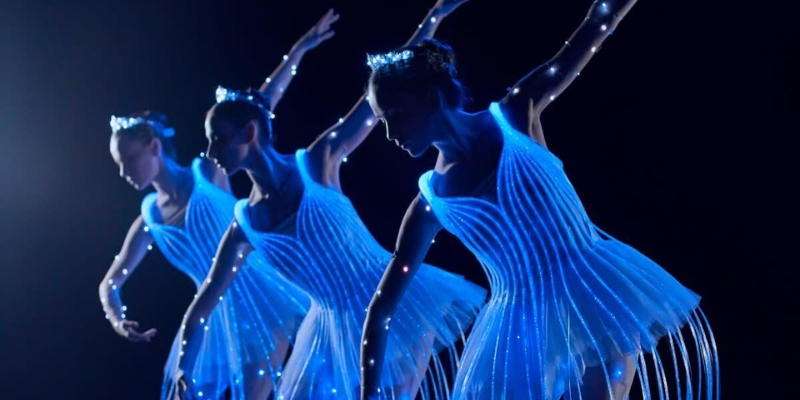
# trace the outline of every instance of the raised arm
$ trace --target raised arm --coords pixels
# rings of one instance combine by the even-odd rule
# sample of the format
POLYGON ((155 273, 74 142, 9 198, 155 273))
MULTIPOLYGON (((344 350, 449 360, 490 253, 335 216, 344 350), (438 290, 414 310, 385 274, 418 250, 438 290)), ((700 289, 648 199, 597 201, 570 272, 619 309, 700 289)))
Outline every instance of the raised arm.
POLYGON ((537 67, 515 84, 501 103, 512 126, 522 132, 527 132, 536 140, 545 145, 544 138, 539 121, 539 117, 544 108, 564 91, 573 81, 597 51, 609 35, 614 31, 621 20, 638 0, 595 0, 585 19, 557 54, 546 63, 537 67))
POLYGON ((130 275, 138 266, 146 254, 154 239, 146 232, 143 219, 140 215, 132 224, 128 231, 119 254, 116 256, 103 280, 99 286, 99 296, 107 318, 117 333, 131 341, 136 342, 144 341, 148 342, 156 334, 156 329, 150 329, 145 332, 138 332, 139 324, 134 321, 127 320, 125 313, 126 309, 121 300, 120 293, 122 287, 130 275))
POLYGON ((402 222, 394 254, 372 298, 363 327, 361 356, 362 386, 361 400, 366 400, 380 397, 378 391, 388 336, 388 322, 428 251, 435 236, 442 226, 419 196, 410 205, 402 222))
POLYGON ((334 9, 330 9, 318 22, 295 43, 288 54, 284 55, 283 60, 280 64, 265 81, 258 90, 270 101, 270 110, 274 112, 276 106, 296 73, 296 69, 306 52, 315 48, 321 43, 334 36, 334 31, 330 30, 331 25, 339 19, 339 15, 334 13, 334 9))
MULTIPOLYGON (((308 147, 309 154, 316 154, 324 158, 323 162, 329 169, 338 170, 339 163, 361 144, 372 130, 377 121, 367 100, 367 95, 364 93, 344 118, 340 118, 338 122, 329 128, 308 147)), ((409 40, 405 43, 404 47, 416 45, 424 39, 432 37, 442 20, 467 0, 438 0, 409 40)))
POLYGON ((200 342, 197 334, 207 321, 211 313, 218 303, 224 299, 224 294, 235 278, 248 254, 252 251, 252 247, 244 234, 234 220, 226 231, 221 240, 211 268, 197 295, 186 311, 179 334, 180 343, 184 343, 178 359, 178 366, 180 373, 176 374, 176 378, 184 380, 178 384, 184 385, 191 381, 190 372, 194 367, 200 342))

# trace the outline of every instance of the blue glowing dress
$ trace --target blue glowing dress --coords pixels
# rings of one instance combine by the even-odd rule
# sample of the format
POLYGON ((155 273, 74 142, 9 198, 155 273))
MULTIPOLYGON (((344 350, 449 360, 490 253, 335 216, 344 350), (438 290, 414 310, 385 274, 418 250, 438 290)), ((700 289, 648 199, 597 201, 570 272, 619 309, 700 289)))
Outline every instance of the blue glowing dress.
MULTIPOLYGON (((274 340, 279 337, 291 340, 308 308, 309 302, 307 296, 267 267, 262 257, 249 257, 218 305, 197 332, 199 343, 197 359, 193 370, 188 372, 195 382, 191 385, 210 399, 218 398, 230 387, 232 399, 243 399, 244 375, 253 364, 266 362, 266 358, 275 348, 274 340)), ((220 240, 234 217, 235 197, 207 179, 200 170, 202 159, 195 159, 192 164, 194 186, 186 209, 182 226, 174 226, 161 223, 154 193, 147 195, 142 202, 141 211, 145 224, 165 258, 174 266, 191 278, 198 290, 209 271, 220 240)), ((162 388, 162 399, 172 399, 174 389, 173 380, 180 348, 179 336, 175 337, 164 371, 164 384, 162 388)), ((271 364, 267 363, 262 371, 256 370, 260 379, 276 379, 278 371, 271 371, 271 364)))
POLYGON ((504 400, 557 399, 565 390, 578 400, 580 379, 584 368, 605 363, 606 384, 620 378, 622 370, 609 361, 621 354, 637 356, 637 370, 643 392, 665 392, 667 383, 678 398, 699 398, 703 389, 709 399, 719 392, 717 352, 710 327, 698 306, 700 297, 682 285, 658 265, 634 249, 604 233, 591 222, 557 158, 529 137, 513 129, 505 119, 498 104, 494 103, 489 109, 503 133, 503 146, 496 174, 497 203, 473 197, 438 197, 434 190, 432 170, 419 179, 421 194, 444 227, 460 239, 478 258, 489 278, 492 295, 474 325, 466 345, 454 387, 454 399, 504 400), (668 359, 654 350, 660 337, 666 337, 668 359), (686 324, 690 329, 688 340, 680 331, 686 324), (699 367, 689 375, 690 363, 699 367), (646 363, 645 354, 653 356, 646 363), (699 382, 692 386, 692 377, 699 382))
MULTIPOLYGON (((240 200, 235 207, 236 218, 252 245, 266 256, 268 262, 311 296, 312 305, 298 332, 292 354, 287 362, 276 392, 276 399, 283 400, 359 399, 360 343, 366 310, 391 256, 371 235, 348 198, 336 190, 322 186, 310 178, 305 163, 305 149, 296 152, 297 165, 303 180, 304 192, 297 212, 270 232, 260 232, 253 229, 247 200, 240 200)), ((411 378, 423 381, 422 391, 434 394, 437 399, 446 397, 447 386, 438 350, 448 349, 447 355, 455 356, 453 346, 476 316, 485 299, 486 290, 458 276, 429 265, 423 264, 391 321, 391 329, 381 386, 387 399, 406 399, 401 392, 392 389, 411 378), (434 367, 425 378, 429 357, 432 352, 434 367), (420 363, 423 367, 421 374, 416 371, 420 363)))

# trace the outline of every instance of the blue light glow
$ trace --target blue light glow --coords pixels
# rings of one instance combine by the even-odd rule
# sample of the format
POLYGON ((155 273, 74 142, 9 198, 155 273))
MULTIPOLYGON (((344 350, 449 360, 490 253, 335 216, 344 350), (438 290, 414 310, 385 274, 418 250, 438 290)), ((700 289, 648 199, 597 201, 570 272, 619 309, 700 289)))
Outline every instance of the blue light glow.
MULTIPOLYGON (((296 322, 304 316, 308 306, 307 297, 291 285, 287 285, 259 256, 253 255, 244 260, 239 273, 210 315, 199 319, 202 328, 193 336, 188 327, 182 325, 186 340, 180 340, 180 335, 176 336, 164 370, 165 374, 162 389, 162 400, 172 400, 175 388, 173 378, 179 355, 190 356, 184 349, 197 349, 193 355, 197 360, 190 371, 186 371, 207 398, 218 398, 229 386, 235 400, 244 400, 244 380, 240 379, 245 365, 265 361, 277 346, 275 334, 281 331, 287 324, 296 322)), ((155 192, 146 196, 141 204, 141 213, 157 246, 171 264, 190 278, 198 290, 208 274, 220 240, 233 218, 233 211, 236 200, 232 195, 208 180, 202 171, 202 159, 197 158, 192 164, 195 186, 190 197, 183 226, 164 225, 158 221, 155 192)), ((284 335, 293 335, 294 331, 285 331, 284 335)))
POLYGON ((387 65, 394 64, 399 62, 408 60, 414 56, 413 52, 409 50, 405 50, 398 52, 394 52, 394 51, 382 54, 374 55, 367 55, 367 64, 372 70, 376 70, 381 68, 387 65))
POLYGON ((244 92, 225 88, 221 86, 218 86, 215 92, 215 97, 217 104, 230 101, 243 101, 260 108, 268 115, 270 119, 274 119, 275 115, 256 99, 251 93, 244 92))
MULTIPOLYGON (((654 347, 661 337, 679 347, 682 357, 672 357, 679 389, 686 393, 699 388, 706 389, 706 399, 712 399, 718 386, 717 353, 710 327, 699 309, 700 298, 682 285, 657 264, 634 249, 618 241, 595 226, 588 217, 558 158, 525 134, 515 131, 503 116, 499 104, 493 103, 489 109, 504 134, 497 176, 496 192, 489 200, 470 197, 437 197, 432 186, 433 172, 426 173, 418 180, 422 195, 444 227, 462 241, 480 261, 490 281, 492 295, 470 335, 456 380, 453 400, 523 398, 558 399, 562 391, 577 388, 575 369, 615 362, 619 353, 639 356, 639 367, 644 368, 645 353, 651 356, 647 364, 655 367, 663 375, 667 369, 654 347), (688 348, 697 348, 697 370, 691 371, 688 348), (688 326, 692 336, 680 333, 683 326, 688 326), (681 381, 682 377, 695 377, 701 385, 688 379, 681 381), (689 347, 686 339, 693 339, 694 345, 689 347)), ((604 370, 608 389, 624 374, 624 368, 617 363, 615 369, 604 370)), ((646 372, 639 375, 643 390, 652 386, 646 372)))
MULTIPOLYGON (((358 398, 360 371, 359 360, 364 306, 369 304, 391 254, 377 242, 360 219, 350 200, 337 190, 325 187, 314 181, 306 169, 305 149, 296 152, 296 161, 304 186, 300 206, 292 220, 277 232, 256 231, 249 221, 259 208, 249 208, 247 200, 240 200, 235 207, 236 220, 257 253, 261 254, 285 276, 312 297, 313 303, 294 344, 293 355, 285 365, 276 393, 276 398, 299 399, 358 398)), ((430 347, 447 351, 434 357, 456 357, 454 345, 477 312, 485 297, 485 290, 457 276, 427 264, 420 269, 395 315, 385 321, 390 324, 388 347, 390 356, 386 360, 382 383, 388 399, 403 393, 393 389, 401 387, 416 373, 418 366, 429 364, 430 347)), ((444 393, 449 390, 445 381, 446 371, 440 361, 434 361, 435 370, 430 372, 436 379, 424 379, 426 387, 444 393)))
POLYGON ((113 134, 123 129, 127 129, 142 124, 148 124, 158 131, 160 136, 166 138, 173 137, 175 133, 174 129, 157 122, 144 117, 121 117, 111 116, 110 125, 113 134))

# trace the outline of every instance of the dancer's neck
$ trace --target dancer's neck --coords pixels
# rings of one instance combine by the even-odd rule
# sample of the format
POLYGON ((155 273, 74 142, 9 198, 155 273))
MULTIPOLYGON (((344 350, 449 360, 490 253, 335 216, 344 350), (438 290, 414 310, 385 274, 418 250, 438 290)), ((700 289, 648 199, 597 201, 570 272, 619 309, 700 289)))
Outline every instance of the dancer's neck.
MULTIPOLYGON (((189 183, 192 179, 191 171, 186 167, 180 165, 175 161, 168 157, 164 157, 159 168, 159 172, 152 183, 158 195, 167 199, 174 199, 181 198, 191 186, 189 183)), ((187 192, 191 192, 190 188, 187 192)))
POLYGON ((291 170, 293 163, 293 156, 279 153, 270 147, 270 148, 261 149, 248 161, 245 169, 253 184, 253 195, 257 197, 267 197, 277 195, 281 189, 291 170))

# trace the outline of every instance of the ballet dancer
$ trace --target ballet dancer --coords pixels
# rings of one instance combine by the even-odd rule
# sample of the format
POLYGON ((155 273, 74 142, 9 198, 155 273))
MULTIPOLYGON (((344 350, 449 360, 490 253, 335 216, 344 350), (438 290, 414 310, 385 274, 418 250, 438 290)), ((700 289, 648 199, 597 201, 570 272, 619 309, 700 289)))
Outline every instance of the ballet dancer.
MULTIPOLYGON (((233 218, 235 198, 231 192, 227 176, 209 159, 202 156, 194 159, 190 166, 179 165, 175 158, 174 131, 161 113, 146 112, 122 117, 112 117, 110 151, 122 177, 139 192, 153 186, 156 191, 145 196, 141 206, 141 215, 134 220, 119 252, 100 285, 99 292, 106 315, 117 333, 134 342, 148 342, 156 335, 156 329, 141 330, 138 322, 128 319, 119 294, 127 279, 136 269, 154 242, 169 262, 192 280, 200 292, 211 283, 204 282, 219 241, 233 218)), ((205 329, 194 334, 196 364, 186 370, 200 393, 207 399, 221 398, 227 390, 230 399, 262 399, 271 393, 278 368, 282 365, 291 341, 310 304, 307 295, 278 275, 257 256, 235 266, 242 272, 235 281, 216 282, 215 302, 208 305, 205 329)), ((280 64, 260 90, 269 95, 274 108, 294 74, 293 68, 305 54, 331 36, 330 26, 339 17, 330 11, 295 44, 288 58, 280 64)), ((174 385, 182 339, 179 331, 165 366, 161 399, 173 400, 175 394, 174 385)))
MULTIPOLYGON (((347 115, 320 135, 311 145, 292 154, 280 154, 272 145, 274 135, 268 122, 269 102, 256 92, 243 92, 218 88, 217 103, 209 111, 206 122, 209 154, 229 175, 243 169, 254 183, 250 199, 238 201, 235 210, 236 218, 223 239, 210 279, 233 274, 232 264, 259 252, 288 279, 310 294, 312 305, 298 332, 291 355, 283 370, 275 393, 277 399, 357 399, 359 394, 359 355, 362 324, 370 298, 391 255, 374 239, 341 189, 339 171, 346 158, 367 137, 376 121, 364 95, 347 115)), ((439 351, 455 357, 454 345, 474 318, 485 299, 485 290, 461 277, 431 266, 425 266, 395 317, 383 324, 393 326, 385 372, 380 383, 383 399, 414 399, 419 392, 426 398, 446 399, 447 386, 439 351)), ((460 0, 439 0, 407 44, 411 45, 433 34, 438 24, 464 1, 460 0)), ((205 315, 196 313, 190 320, 196 323, 205 315)), ((183 381, 188 393, 195 391, 190 383, 183 381)))
POLYGON ((548 150, 539 118, 543 110, 569 86, 634 4, 635 0, 594 1, 584 21, 555 56, 516 83, 502 100, 479 112, 469 113, 462 108, 463 88, 457 79, 452 48, 433 39, 368 58, 370 102, 376 116, 384 123, 388 139, 415 158, 433 146, 439 152, 436 166, 419 179, 420 195, 410 204, 398 235, 395 253, 370 304, 362 341, 362 399, 377 398, 387 334, 382 322, 393 315, 437 232, 444 228, 460 239, 481 263, 490 281, 491 295, 471 331, 455 381, 453 399, 627 399, 637 370, 644 397, 667 396, 667 374, 674 373, 678 398, 719 397, 717 353, 711 330, 699 306, 700 298, 640 252, 606 234, 590 221, 558 158, 548 150), (655 349, 660 338, 666 338, 673 365, 668 365, 655 349), (698 370, 690 372, 691 350, 697 351, 698 370), (681 327, 689 325, 691 337, 682 336, 681 327), (655 381, 649 380, 648 369, 655 374, 655 381))

